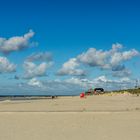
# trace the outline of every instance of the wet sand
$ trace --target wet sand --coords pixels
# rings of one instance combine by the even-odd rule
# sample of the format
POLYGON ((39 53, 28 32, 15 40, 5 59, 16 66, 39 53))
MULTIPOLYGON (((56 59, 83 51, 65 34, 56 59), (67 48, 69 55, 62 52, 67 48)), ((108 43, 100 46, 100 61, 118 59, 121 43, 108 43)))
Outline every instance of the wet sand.
POLYGON ((126 95, 108 96, 103 95, 101 96, 90 96, 85 99, 81 99, 78 97, 59 97, 56 99, 29 100, 20 100, 12 101, 8 100, 0 102, 0 140, 53 140, 86 140, 84 139, 93 140, 116 140, 120 139, 127 140, 140 140, 140 97, 130 95, 126 95))

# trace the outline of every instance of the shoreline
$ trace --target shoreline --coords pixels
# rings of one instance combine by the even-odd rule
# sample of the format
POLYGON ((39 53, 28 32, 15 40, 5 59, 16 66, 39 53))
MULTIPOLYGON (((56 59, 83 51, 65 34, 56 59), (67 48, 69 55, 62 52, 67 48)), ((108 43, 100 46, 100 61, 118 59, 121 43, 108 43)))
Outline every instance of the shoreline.
POLYGON ((62 96, 54 98, 48 97, 43 97, 37 98, 39 97, 33 98, 28 98, 24 97, 20 98, 3 98, 2 102, 1 100, 0 103, 0 112, 25 112, 126 112, 133 111, 131 112, 138 111, 136 112, 140 111, 140 98, 139 96, 124 94, 118 95, 100 95, 86 96, 86 98, 81 98, 78 96, 62 96))

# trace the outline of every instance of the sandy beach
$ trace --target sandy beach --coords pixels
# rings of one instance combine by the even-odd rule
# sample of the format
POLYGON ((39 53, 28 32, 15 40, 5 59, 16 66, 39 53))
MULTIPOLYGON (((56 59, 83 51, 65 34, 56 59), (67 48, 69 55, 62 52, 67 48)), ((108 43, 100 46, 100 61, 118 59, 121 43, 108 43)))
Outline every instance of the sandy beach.
POLYGON ((101 96, 89 96, 85 99, 81 99, 77 96, 71 97, 59 97, 55 99, 26 100, 6 100, 0 102, 0 139, 3 140, 56 140, 86 140, 84 139, 93 140, 116 140, 120 139, 127 140, 140 140, 140 97, 133 95, 119 95, 113 96, 103 95, 101 96))

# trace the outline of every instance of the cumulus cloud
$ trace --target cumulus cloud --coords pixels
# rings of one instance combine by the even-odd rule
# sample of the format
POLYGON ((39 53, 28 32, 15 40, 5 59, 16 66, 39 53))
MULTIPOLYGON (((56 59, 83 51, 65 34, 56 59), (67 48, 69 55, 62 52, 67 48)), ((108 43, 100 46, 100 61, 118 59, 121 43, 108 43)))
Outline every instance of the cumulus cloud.
POLYGON ((32 61, 30 62, 35 61, 52 61, 52 54, 49 52, 43 52, 45 53, 41 52, 37 52, 39 53, 34 53, 31 55, 27 57, 26 61, 32 61))
POLYGON ((10 62, 9 61, 6 57, 1 57, 0 55, 0 73, 11 73, 16 71, 16 65, 10 62))
POLYGON ((22 49, 30 47, 32 43, 31 44, 30 40, 34 35, 35 34, 31 29, 30 31, 22 36, 17 36, 9 38, 8 39, 4 38, 1 37, 0 40, 0 51, 5 54, 8 54, 12 52, 22 50, 22 49))
POLYGON ((119 51, 122 47, 123 49, 123 45, 117 43, 112 45, 112 49, 107 51, 99 50, 94 49, 96 48, 91 48, 87 50, 88 51, 81 54, 76 58, 82 63, 88 65, 92 67, 98 67, 102 69, 111 69, 112 67, 116 67, 121 66, 120 64, 125 61, 129 60, 134 57, 139 55, 140 54, 137 50, 133 49, 128 51, 124 51, 124 52, 119 51))
POLYGON ((79 64, 76 58, 71 58, 68 62, 64 63, 61 69, 59 70, 57 74, 60 75, 73 75, 80 76, 85 75, 85 71, 82 70, 77 68, 79 65, 79 64))
POLYGON ((64 82, 71 84, 75 84, 85 88, 88 87, 89 81, 90 80, 85 79, 81 79, 73 77, 69 79, 64 80, 66 81, 64 82))
POLYGON ((123 45, 119 43, 114 43, 116 44, 112 44, 112 49, 110 51, 111 55, 112 54, 123 48, 123 45))
POLYGON ((110 61, 111 65, 114 65, 112 66, 116 65, 120 64, 120 63, 131 59, 132 57, 140 55, 139 54, 139 52, 137 50, 133 49, 129 51, 120 52, 116 52, 111 56, 111 60, 110 61))
POLYGON ((37 52, 39 53, 35 53, 27 57, 25 61, 24 62, 23 67, 25 72, 24 74, 24 78, 29 79, 33 78, 38 77, 46 76, 46 72, 48 68, 50 68, 53 64, 52 58, 52 54, 48 52, 37 52))
POLYGON ((35 86, 39 87, 43 87, 43 86, 42 82, 36 79, 37 78, 33 78, 29 80, 28 83, 29 86, 34 86, 37 87, 35 86))
POLYGON ((77 56, 79 57, 77 57, 78 61, 80 61, 82 63, 86 64, 93 67, 97 66, 101 66, 101 67, 105 66, 106 61, 105 63, 107 56, 108 58, 108 52, 105 52, 101 50, 96 50, 95 48, 91 48, 86 51, 88 52, 85 52, 77 56))
POLYGON ((104 75, 99 77, 93 80, 96 82, 102 82, 106 83, 107 82, 112 82, 106 78, 106 75, 105 77, 104 75))
MULTIPOLYGON (((136 56, 140 55, 140 52, 134 49, 127 51, 122 51, 123 45, 118 43, 114 44, 113 44, 111 49, 106 51, 100 50, 98 50, 94 48, 90 48, 85 52, 79 55, 74 58, 71 59, 63 64, 62 68, 60 69, 58 73, 61 75, 77 75, 80 73, 84 74, 82 69, 78 69, 81 70, 77 72, 77 71, 76 67, 79 66, 79 67, 82 65, 99 68, 99 69, 104 70, 110 70, 115 72, 116 71, 115 75, 117 76, 117 72, 123 72, 120 74, 124 74, 127 75, 131 73, 126 70, 125 64, 124 66, 125 61, 127 61, 131 59, 136 56)), ((85 71, 84 72, 85 74, 85 71)))
POLYGON ((25 61, 23 65, 25 71, 24 78, 30 79, 31 78, 45 76, 46 74, 46 72, 47 68, 48 68, 53 64, 51 63, 42 62, 42 63, 38 65, 32 62, 25 61))

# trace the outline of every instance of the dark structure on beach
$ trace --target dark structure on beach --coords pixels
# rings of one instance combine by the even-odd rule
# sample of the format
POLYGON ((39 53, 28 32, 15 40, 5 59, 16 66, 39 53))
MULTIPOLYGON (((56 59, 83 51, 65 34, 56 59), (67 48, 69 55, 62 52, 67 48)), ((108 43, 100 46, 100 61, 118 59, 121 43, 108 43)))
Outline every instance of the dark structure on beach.
POLYGON ((95 95, 104 93, 104 89, 102 88, 96 88, 94 89, 90 89, 84 93, 86 94, 84 95, 95 95))
POLYGON ((102 88, 96 88, 95 87, 94 92, 104 92, 104 89, 102 88))

